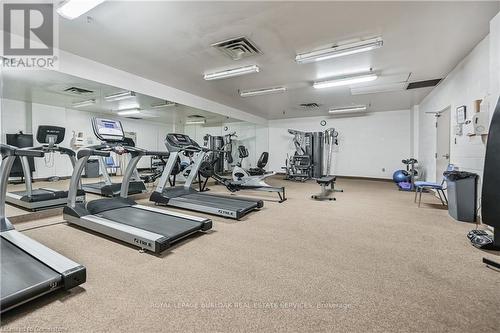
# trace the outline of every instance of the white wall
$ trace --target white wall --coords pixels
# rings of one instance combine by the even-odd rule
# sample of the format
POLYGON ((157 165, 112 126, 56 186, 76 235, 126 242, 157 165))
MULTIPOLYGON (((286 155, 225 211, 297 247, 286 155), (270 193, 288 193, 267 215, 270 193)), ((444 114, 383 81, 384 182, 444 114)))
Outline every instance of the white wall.
POLYGON ((339 133, 339 144, 333 156, 331 173, 341 176, 349 176, 383 178, 390 179, 394 171, 403 167, 401 160, 411 156, 411 143, 410 138, 411 114, 410 110, 377 112, 355 117, 313 117, 273 120, 269 122, 269 148, 270 156, 269 169, 279 171, 284 164, 288 154, 292 155, 295 150, 292 142, 293 136, 287 132, 288 128, 304 131, 322 131, 333 126, 339 133), (323 120, 327 120, 327 125, 323 127, 319 124, 323 120))
POLYGON ((497 102, 500 96, 500 13, 494 17, 490 23, 490 66, 490 86, 489 90, 490 96, 489 100, 490 104, 490 115, 492 115, 497 102))
POLYGON ((489 38, 485 37, 466 58, 462 60, 440 85, 435 88, 419 105, 419 154, 418 159, 428 181, 436 181, 436 165, 435 159, 436 139, 435 116, 427 112, 437 112, 451 106, 451 132, 450 163, 456 164, 459 168, 466 171, 475 172, 482 175, 485 151, 485 140, 479 136, 470 137, 466 135, 467 129, 464 125, 464 134, 460 136, 454 134, 454 127, 456 123, 456 108, 463 105, 467 107, 467 118, 470 119, 475 111, 474 100, 486 98, 489 90, 489 38))
MULTIPOLYGON (((5 142, 5 133, 15 133, 21 130, 35 135, 39 125, 47 125, 60 126, 66 128, 66 135, 62 145, 70 148, 70 142, 74 132, 84 132, 87 144, 94 144, 99 143, 93 133, 91 125, 91 118, 100 114, 34 103, 28 103, 14 100, 2 99, 2 142, 5 142)), ((142 120, 133 120, 121 118, 115 118, 121 121, 125 131, 137 133, 137 146, 149 150, 165 150, 163 142, 166 133, 173 131, 173 124, 165 124, 142 120)), ((36 159, 34 178, 44 178, 52 176, 70 176, 72 171, 71 163, 67 157, 54 154, 51 161, 49 157, 36 159)), ((144 158, 139 162, 139 167, 149 167, 149 158, 144 158)), ((113 118, 108 115, 103 116, 113 118)))
POLYGON ((31 103, 27 103, 22 101, 18 101, 5 99, 2 99, 1 103, 2 107, 1 120, 1 135, 0 139, 2 143, 6 143, 6 134, 9 133, 10 134, 17 133, 20 131, 29 134, 31 133, 31 126, 28 126, 29 121, 31 116, 31 103))

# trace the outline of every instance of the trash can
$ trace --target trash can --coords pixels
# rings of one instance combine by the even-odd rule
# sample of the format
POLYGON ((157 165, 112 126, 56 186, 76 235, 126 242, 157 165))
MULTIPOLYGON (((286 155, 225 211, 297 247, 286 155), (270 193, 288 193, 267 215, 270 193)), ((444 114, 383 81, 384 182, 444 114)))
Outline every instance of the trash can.
POLYGON ((90 178, 95 178, 99 177, 100 173, 99 166, 99 161, 96 159, 89 159, 86 164, 85 167, 85 177, 90 178))
POLYGON ((477 188, 478 176, 477 174, 463 171, 450 171, 444 173, 447 184, 448 206, 449 215, 458 221, 475 223, 477 216, 477 188))

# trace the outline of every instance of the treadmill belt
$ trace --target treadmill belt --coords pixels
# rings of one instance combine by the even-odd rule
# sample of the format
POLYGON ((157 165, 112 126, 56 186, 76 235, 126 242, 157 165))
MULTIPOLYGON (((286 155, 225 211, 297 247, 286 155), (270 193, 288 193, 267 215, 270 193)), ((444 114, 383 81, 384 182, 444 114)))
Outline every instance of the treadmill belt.
MULTIPOLYGON (((22 201, 35 203, 36 202, 42 202, 60 199, 64 199, 68 197, 69 191, 65 190, 50 190, 42 188, 37 189, 33 189, 31 197, 28 197, 26 191, 21 191, 9 192, 11 193, 20 196, 22 201)), ((84 196, 85 192, 79 189, 77 191, 77 196, 84 196)))
MULTIPOLYGON (((44 195, 48 194, 51 195, 55 192, 43 189, 34 189, 32 190, 32 194, 33 196, 40 195, 44 195)), ((27 193, 24 189, 23 191, 15 191, 9 192, 16 195, 23 196, 27 195, 27 193)))
POLYGON ((52 191, 44 189, 34 189, 33 188, 31 197, 28 197, 26 191, 22 191, 10 192, 13 194, 21 196, 21 201, 30 202, 39 202, 53 200, 58 198, 57 192, 52 191))
POLYGON ((152 211, 131 207, 124 207, 106 211, 96 214, 96 216, 111 220, 123 224, 138 228, 165 236, 169 238, 174 238, 181 237, 187 234, 201 229, 203 223, 179 217, 164 214, 152 211))
POLYGON ((246 201, 235 199, 210 195, 206 194, 198 193, 192 193, 181 197, 177 197, 173 200, 183 201, 187 201, 191 203, 195 203, 202 206, 216 207, 222 209, 245 211, 252 209, 258 206, 257 202, 253 201, 246 201))
POLYGON ((107 185, 103 182, 97 182, 99 183, 94 183, 82 184, 82 187, 85 188, 96 189, 100 190, 103 187, 107 185))
POLYGON ((59 285, 62 279, 61 275, 17 247, 5 239, 1 238, 0 242, 1 248, 1 261, 2 265, 1 274, 1 283, 0 287, 2 304, 1 303, 2 310, 10 307, 16 304, 30 299, 43 294, 51 290, 55 283, 59 285))

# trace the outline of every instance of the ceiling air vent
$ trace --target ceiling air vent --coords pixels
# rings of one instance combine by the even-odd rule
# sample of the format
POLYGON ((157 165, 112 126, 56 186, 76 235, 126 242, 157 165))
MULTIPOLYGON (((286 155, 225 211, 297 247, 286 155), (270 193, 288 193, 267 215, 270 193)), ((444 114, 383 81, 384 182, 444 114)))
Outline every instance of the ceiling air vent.
POLYGON ((300 106, 301 108, 307 111, 310 111, 315 110, 320 108, 320 105, 316 103, 304 103, 300 104, 300 106))
POLYGON ((261 54, 261 52, 253 42, 249 39, 245 37, 240 37, 218 42, 211 45, 211 46, 216 48, 220 51, 234 60, 239 60, 245 57, 255 56, 253 55, 261 54))
POLYGON ((141 120, 144 118, 138 117, 126 117, 124 118, 135 120, 141 120))
POLYGON ((408 90, 421 88, 430 87, 436 86, 442 79, 431 79, 433 80, 418 81, 409 83, 406 89, 408 90))
POLYGON ((190 115, 186 118, 195 119, 203 119, 206 117, 199 115, 190 115))
POLYGON ((65 94, 66 93, 82 96, 86 95, 90 95, 94 93, 94 91, 88 90, 83 88, 75 87, 74 86, 66 89, 64 89, 65 94))

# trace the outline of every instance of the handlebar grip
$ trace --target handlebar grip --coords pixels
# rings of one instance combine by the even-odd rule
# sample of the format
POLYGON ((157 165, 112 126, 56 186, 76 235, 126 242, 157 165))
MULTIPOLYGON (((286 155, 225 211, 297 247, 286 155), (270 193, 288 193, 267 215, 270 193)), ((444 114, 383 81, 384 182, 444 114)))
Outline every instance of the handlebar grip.
POLYGON ((59 150, 61 154, 65 154, 69 156, 75 156, 76 154, 73 150, 68 148, 62 147, 58 147, 59 150))
POLYGON ((147 151, 146 154, 148 156, 156 156, 165 157, 169 157, 170 153, 168 152, 162 151, 164 152, 156 151, 147 151))
POLYGON ((108 151, 104 151, 88 149, 82 149, 78 151, 77 155, 77 159, 79 159, 85 156, 97 156, 108 157, 110 156, 110 152, 108 151))
POLYGON ((45 153, 43 151, 37 150, 22 149, 18 149, 14 152, 16 156, 36 157, 44 157, 45 153))

